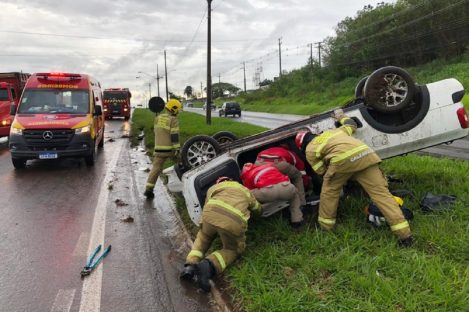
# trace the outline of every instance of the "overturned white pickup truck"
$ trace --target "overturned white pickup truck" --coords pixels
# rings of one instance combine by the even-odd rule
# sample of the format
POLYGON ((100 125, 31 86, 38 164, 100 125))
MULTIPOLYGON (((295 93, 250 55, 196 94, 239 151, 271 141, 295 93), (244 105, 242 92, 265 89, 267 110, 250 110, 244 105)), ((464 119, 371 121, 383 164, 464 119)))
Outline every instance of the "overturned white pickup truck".
MULTIPOLYGON (((345 113, 351 117, 357 117, 363 124, 354 135, 370 146, 384 159, 404 154, 464 137, 468 135, 468 118, 461 102, 465 92, 463 86, 458 80, 451 78, 423 85, 417 85, 406 71, 397 67, 382 67, 359 82, 355 91, 355 100, 343 106, 345 113)), ((209 136, 196 136, 187 141, 182 150, 183 164, 168 168, 165 172, 169 178, 168 188, 172 191, 182 191, 189 214, 193 222, 197 223, 200 218, 207 190, 219 176, 228 176, 239 180, 239 172, 245 162, 254 162, 258 152, 266 148, 287 143, 292 149, 296 149, 294 142, 295 135, 301 129, 308 128, 316 133, 335 127, 331 116, 332 110, 281 127, 237 140, 220 144, 209 136)), ((284 208, 287 203, 277 203, 278 210, 284 208)), ((276 211, 271 207, 268 211, 276 211)))

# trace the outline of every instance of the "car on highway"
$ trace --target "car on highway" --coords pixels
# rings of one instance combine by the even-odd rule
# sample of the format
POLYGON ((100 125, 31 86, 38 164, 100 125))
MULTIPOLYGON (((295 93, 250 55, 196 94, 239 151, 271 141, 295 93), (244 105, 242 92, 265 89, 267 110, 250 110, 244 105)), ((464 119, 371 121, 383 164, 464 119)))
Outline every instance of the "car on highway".
MULTIPOLYGON (((213 111, 217 109, 215 108, 217 108, 215 104, 212 103, 211 106, 211 110, 213 111)), ((206 101, 203 106, 203 110, 206 110, 207 105, 206 101)))
POLYGON ((241 108, 239 103, 235 102, 226 102, 222 104, 222 106, 219 111, 219 117, 226 117, 229 115, 241 117, 241 108))
MULTIPOLYGON (((341 107, 347 115, 360 121, 361 125, 354 135, 374 149, 382 159, 398 156, 439 144, 451 142, 469 135, 468 118, 461 101, 466 91, 458 80, 451 78, 425 84, 417 84, 406 71, 397 67, 389 66, 378 69, 358 83, 355 92, 355 98, 341 107)), ((335 127, 335 122, 332 116, 333 109, 283 126, 224 144, 219 144, 214 138, 207 136, 195 136, 186 141, 182 149, 182 163, 165 170, 169 180, 168 186, 171 191, 182 191, 189 214, 193 222, 197 223, 200 217, 207 190, 219 176, 227 176, 240 181, 240 170, 246 162, 254 162, 258 152, 266 148, 283 144, 288 145, 293 151, 297 150, 294 141, 296 133, 303 129, 309 129, 315 134, 335 127)), ((277 210, 284 208, 287 203, 275 203, 277 210)))

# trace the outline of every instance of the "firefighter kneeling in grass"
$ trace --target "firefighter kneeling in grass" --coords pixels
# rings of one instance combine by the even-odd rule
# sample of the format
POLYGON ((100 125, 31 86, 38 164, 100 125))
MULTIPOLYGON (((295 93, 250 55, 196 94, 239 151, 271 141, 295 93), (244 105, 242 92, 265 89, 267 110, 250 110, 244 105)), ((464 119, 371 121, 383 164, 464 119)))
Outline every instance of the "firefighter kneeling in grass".
POLYGON ((294 142, 303 153, 315 172, 324 176, 320 200, 318 221, 321 228, 327 230, 332 230, 336 222, 336 215, 340 194, 343 187, 349 179, 356 180, 368 194, 384 216, 391 229, 399 237, 399 246, 410 246, 412 242, 412 236, 409 224, 405 218, 397 202, 389 191, 386 179, 378 166, 381 160, 377 154, 368 146, 361 141, 351 136, 357 130, 357 123, 345 115, 342 110, 335 110, 333 117, 339 122, 339 128, 325 131, 317 136, 308 131, 299 131, 294 142))
POLYGON ((260 215, 261 211, 261 206, 248 189, 239 183, 234 181, 227 177, 219 177, 215 185, 208 189, 205 203, 203 208, 201 224, 195 241, 191 250, 187 256, 184 270, 181 274, 181 278, 189 280, 196 276, 199 288, 207 292, 211 289, 209 280, 221 272, 241 255, 245 248, 246 235, 248 221, 252 212, 260 215), (205 254, 218 234, 223 245, 223 249, 215 251, 206 257, 205 254))
POLYGON ((157 180, 163 169, 164 162, 171 158, 176 159, 178 155, 180 147, 179 138, 179 125, 177 117, 178 113, 182 110, 182 105, 177 99, 170 99, 166 104, 163 112, 162 112, 155 117, 154 125, 155 143, 153 164, 147 180, 144 196, 148 199, 154 198, 154 194, 153 190, 157 180))

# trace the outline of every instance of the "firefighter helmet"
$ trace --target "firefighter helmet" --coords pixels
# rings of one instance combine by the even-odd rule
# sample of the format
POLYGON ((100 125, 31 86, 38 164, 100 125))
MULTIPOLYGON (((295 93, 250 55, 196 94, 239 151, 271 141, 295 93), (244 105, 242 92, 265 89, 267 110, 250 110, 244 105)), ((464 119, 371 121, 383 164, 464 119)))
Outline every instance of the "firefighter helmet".
POLYGON ((305 143, 309 143, 313 138, 314 136, 310 131, 306 130, 303 130, 298 132, 295 138, 295 143, 299 150, 302 151, 305 147, 305 143))
POLYGON ((166 104, 165 106, 170 112, 174 114, 178 114, 182 109, 182 105, 181 104, 178 100, 174 99, 170 99, 166 104))

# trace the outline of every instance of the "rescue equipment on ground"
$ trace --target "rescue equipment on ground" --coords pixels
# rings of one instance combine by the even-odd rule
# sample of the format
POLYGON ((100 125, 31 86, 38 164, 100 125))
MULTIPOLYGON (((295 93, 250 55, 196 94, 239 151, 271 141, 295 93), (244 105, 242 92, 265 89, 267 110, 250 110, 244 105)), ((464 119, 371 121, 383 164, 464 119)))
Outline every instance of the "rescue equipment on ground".
POLYGON ((81 272, 80 273, 81 277, 83 278, 86 276, 90 275, 91 273, 95 268, 101 261, 101 260, 105 258, 110 251, 111 249, 111 245, 108 246, 104 251, 96 260, 94 259, 101 249, 102 245, 99 245, 88 259, 85 266, 81 272))
MULTIPOLYGON (((365 207, 365 215, 366 213, 368 219, 367 222, 372 224, 374 226, 378 227, 385 224, 386 222, 384 216, 378 207, 372 202, 371 201, 367 207, 365 207)), ((407 220, 412 220, 413 218, 413 212, 408 208, 404 205, 404 202, 402 198, 395 196, 393 196, 395 200, 399 205, 403 214, 404 218, 407 220)))
POLYGON ((450 209, 452 204, 456 203, 456 196, 450 195, 438 194, 440 195, 433 195, 432 193, 428 192, 427 192, 422 199, 420 203, 420 206, 423 212, 430 212, 450 209))

